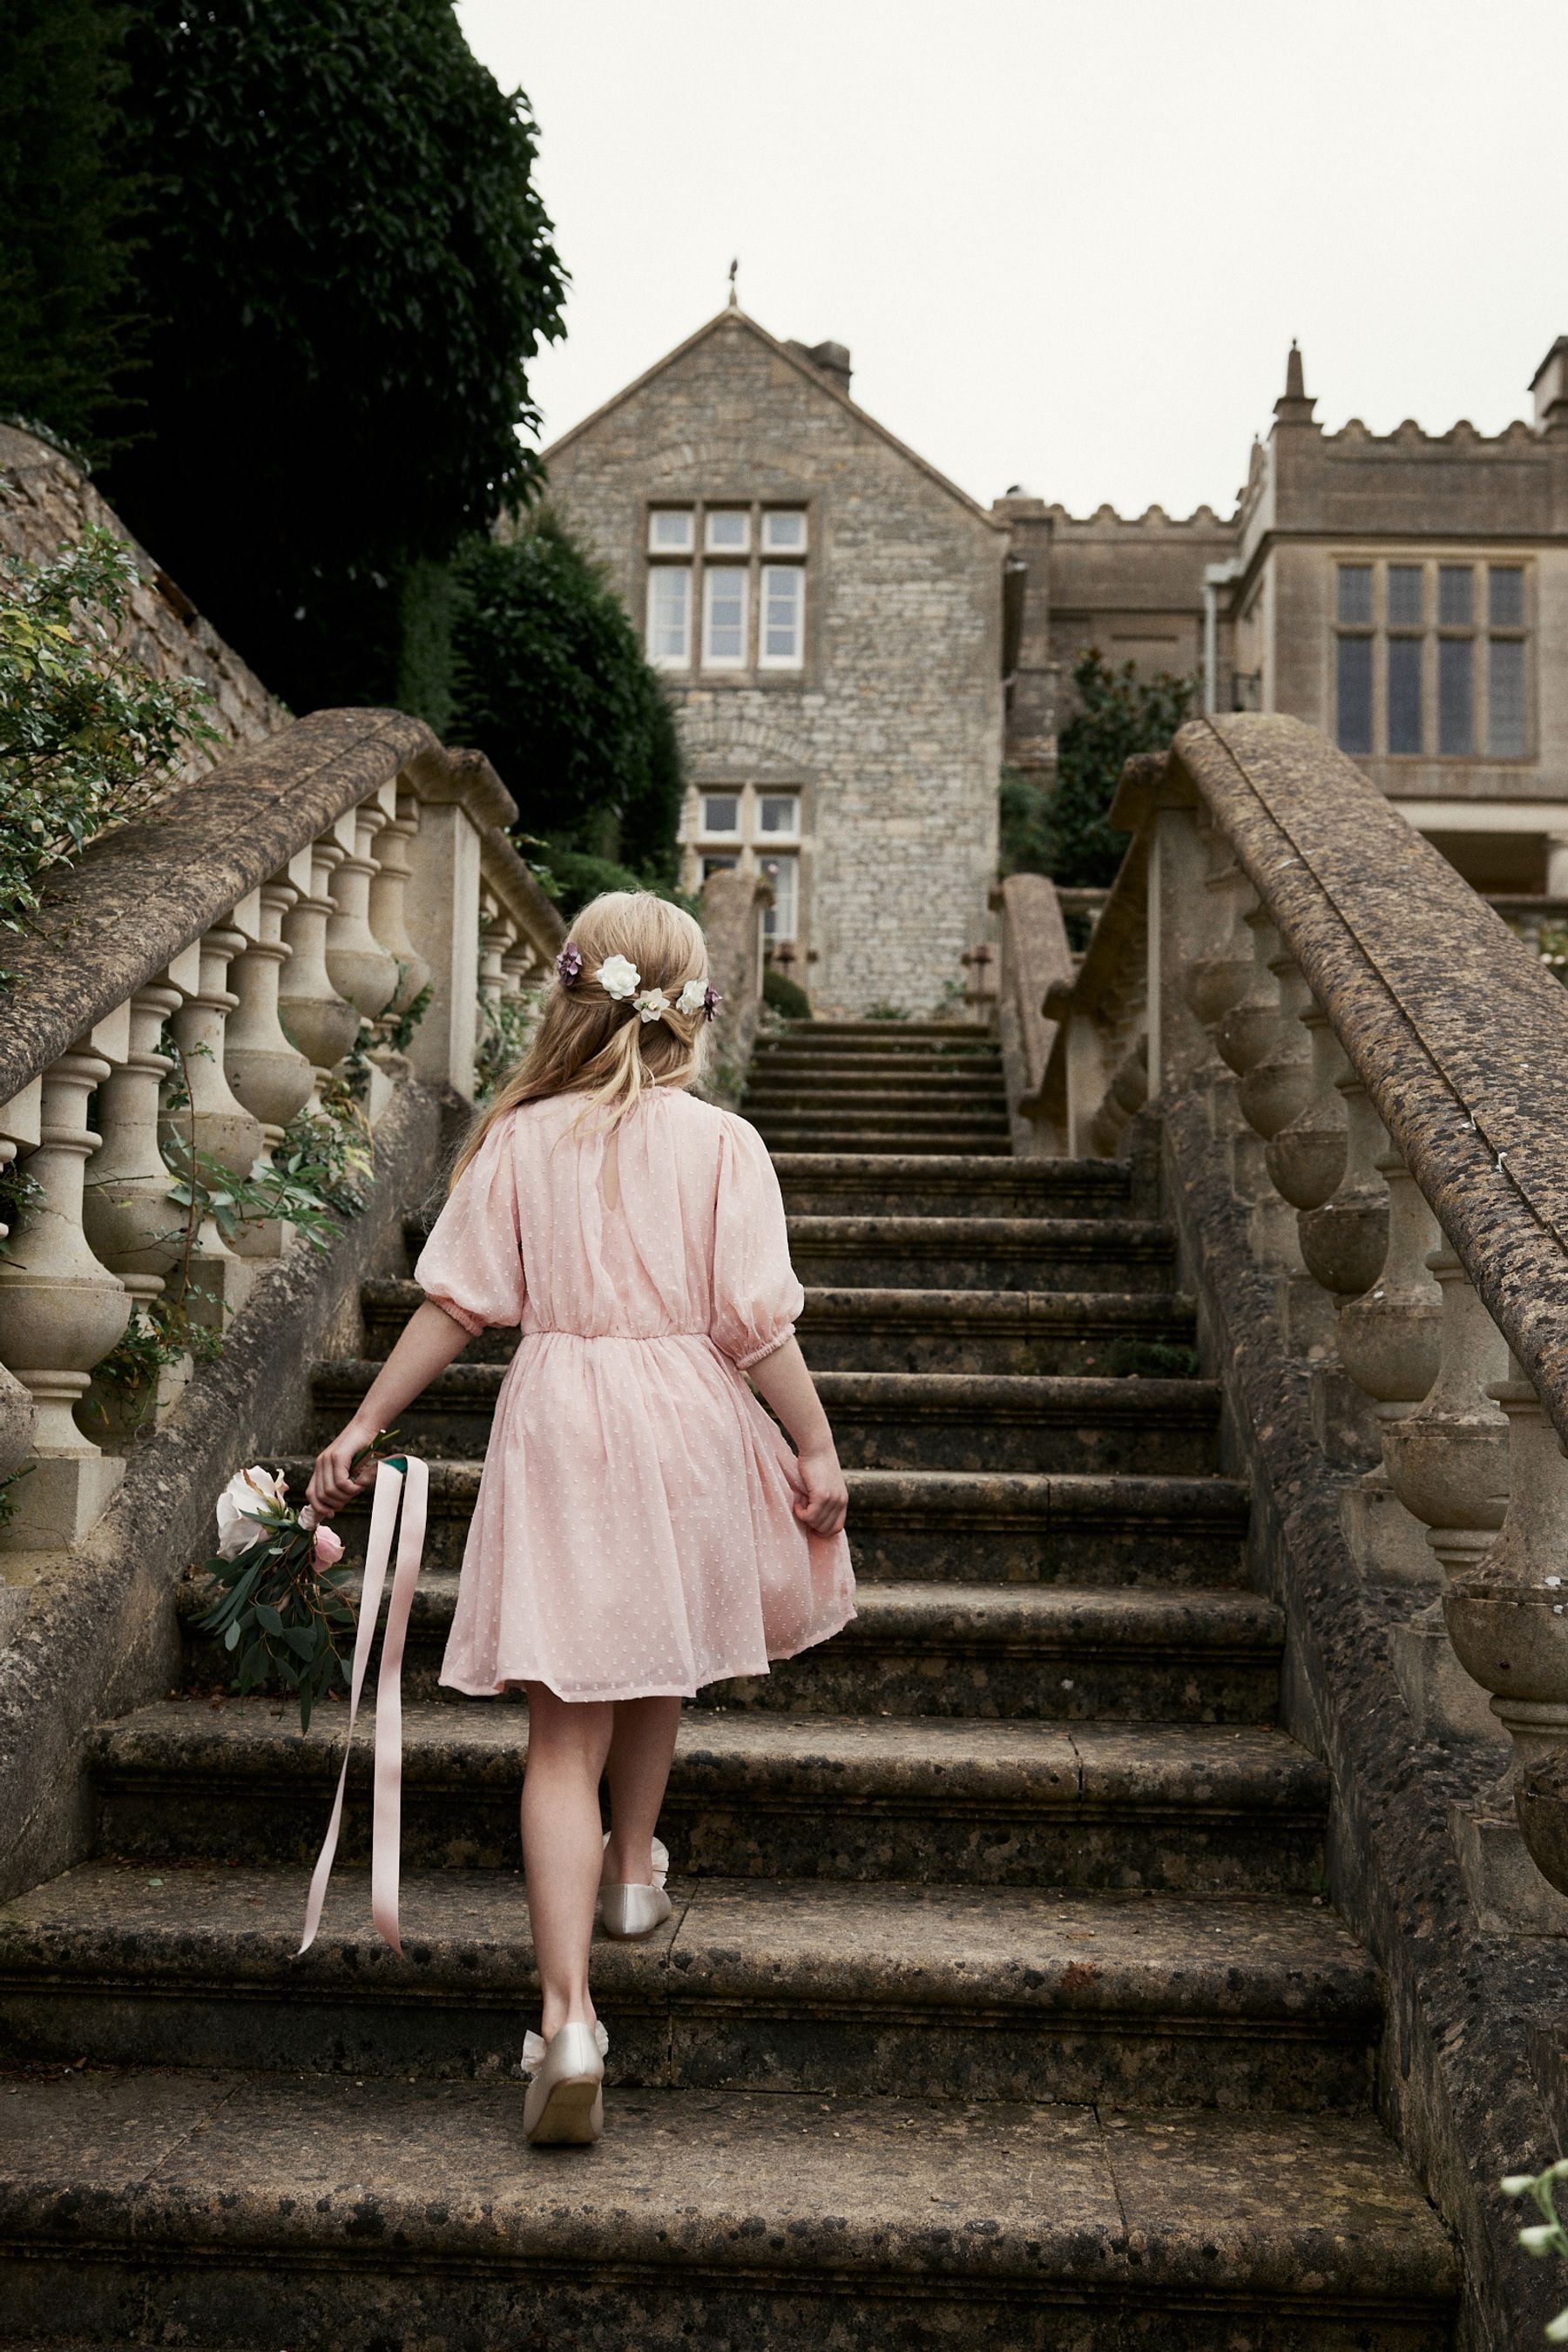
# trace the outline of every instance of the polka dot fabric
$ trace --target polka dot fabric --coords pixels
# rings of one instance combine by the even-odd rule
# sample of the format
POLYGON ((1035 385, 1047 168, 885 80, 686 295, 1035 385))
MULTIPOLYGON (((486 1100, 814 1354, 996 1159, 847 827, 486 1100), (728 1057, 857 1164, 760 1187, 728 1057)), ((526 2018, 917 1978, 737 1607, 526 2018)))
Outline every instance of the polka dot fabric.
POLYGON ((675 1089, 647 1095, 617 1129, 618 1201, 605 1200, 605 1129, 571 1096, 527 1105, 495 1124, 451 1195, 415 1269, 424 1291, 471 1331, 518 1324, 521 1338, 500 1391, 440 1680, 475 1696, 536 1678, 570 1701, 692 1694, 712 1680, 752 1675, 835 1633, 855 1614, 847 1541, 810 1537, 792 1512, 799 1484, 793 1452, 749 1388, 742 1372, 789 1339, 805 1297, 791 1266, 778 1181, 762 1141, 748 1123, 675 1089))

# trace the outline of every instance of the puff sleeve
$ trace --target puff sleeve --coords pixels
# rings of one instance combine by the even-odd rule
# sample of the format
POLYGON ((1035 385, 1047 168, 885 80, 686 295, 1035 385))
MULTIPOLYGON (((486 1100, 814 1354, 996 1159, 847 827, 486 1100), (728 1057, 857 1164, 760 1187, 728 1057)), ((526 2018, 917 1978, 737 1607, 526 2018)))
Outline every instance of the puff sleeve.
POLYGON ((775 1171, 759 1134, 744 1120, 731 1117, 725 1120, 719 1155, 712 1277, 712 1318, 710 1335, 719 1350, 745 1370, 790 1339, 805 1297, 790 1262, 784 1209, 775 1171))
POLYGON ((512 1118, 502 1118, 492 1127, 450 1194, 416 1262, 414 1278, 432 1300, 473 1335, 493 1327, 514 1327, 521 1321, 526 1293, 519 1218, 512 1118))

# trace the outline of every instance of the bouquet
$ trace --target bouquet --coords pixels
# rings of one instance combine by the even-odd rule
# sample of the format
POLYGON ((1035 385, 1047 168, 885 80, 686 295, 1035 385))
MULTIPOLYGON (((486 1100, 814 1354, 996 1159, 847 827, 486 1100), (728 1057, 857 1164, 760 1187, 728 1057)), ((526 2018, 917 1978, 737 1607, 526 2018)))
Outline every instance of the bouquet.
MULTIPOLYGON (((205 1574, 223 1589, 221 1597, 197 1624, 202 1631, 222 1634, 226 1650, 238 1653, 237 1674, 240 1694, 249 1693, 272 1672, 299 1696, 301 1731, 308 1731, 313 1705, 331 1687, 336 1668, 347 1683, 351 1670, 336 1637, 354 1631, 355 1612, 342 1591, 352 1573, 342 1566, 344 1545, 331 1528, 319 1524, 309 1504, 297 1510, 288 1503, 286 1478, 257 1464, 236 1474, 216 1505, 218 1549, 205 1564, 205 1574)), ((353 1468, 376 1465, 392 1454, 395 1433, 384 1430, 353 1457, 353 1468)))

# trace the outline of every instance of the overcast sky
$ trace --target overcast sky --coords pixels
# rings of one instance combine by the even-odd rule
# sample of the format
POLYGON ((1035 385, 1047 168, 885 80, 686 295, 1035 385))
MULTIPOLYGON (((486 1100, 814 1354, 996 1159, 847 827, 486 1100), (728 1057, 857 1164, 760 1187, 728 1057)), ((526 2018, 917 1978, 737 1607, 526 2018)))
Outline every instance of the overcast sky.
POLYGON ((1559 0, 458 0, 468 42, 504 85, 526 89, 541 124, 540 181, 573 281, 565 340, 539 361, 532 379, 550 439, 592 410, 721 308, 734 256, 742 306, 775 335, 849 345, 858 401, 983 502, 1016 484, 1074 510, 1232 508, 1254 432, 1266 432, 1293 334, 1330 429, 1354 415, 1384 432, 1410 415, 1436 431, 1465 415, 1485 432, 1529 412, 1529 378, 1568 318, 1568 178, 1562 169, 1568 14, 1559 0))

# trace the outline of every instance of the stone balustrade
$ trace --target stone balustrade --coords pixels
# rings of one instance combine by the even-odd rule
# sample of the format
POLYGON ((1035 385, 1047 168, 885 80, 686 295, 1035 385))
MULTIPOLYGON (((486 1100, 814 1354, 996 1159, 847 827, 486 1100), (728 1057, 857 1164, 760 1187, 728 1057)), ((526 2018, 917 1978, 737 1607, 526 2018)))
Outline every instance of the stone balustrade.
MULTIPOLYGON (((292 1236, 279 1221, 250 1221, 229 1240, 172 1200, 175 1169, 263 1175, 291 1118, 312 1108, 351 1050, 368 1052, 371 1125, 406 1073, 472 1097, 484 907, 484 999, 493 1003, 550 969, 563 927, 502 831, 517 810, 482 757, 443 750, 421 722, 395 712, 322 712, 290 725, 177 791, 144 820, 101 837, 50 890, 39 922, 6 950, 14 979, 0 1047, 0 1166, 17 1161, 32 1182, 0 1266, 0 1480, 12 1476, 0 1538, 11 1576, 82 1539, 122 1475, 114 1417, 93 1374, 128 1327, 167 1292, 183 1297, 191 1320, 222 1327, 292 1236), (422 1013, 401 1055, 388 1044, 398 1017, 422 1013)), ((159 1412, 178 1393, 177 1379, 160 1391, 159 1412)))
MULTIPOLYGON (((1014 1020, 1020 1034, 1049 1038, 1043 1069, 1016 1055, 1009 1087, 1044 1151, 1111 1154, 1144 1091, 1169 1115, 1199 1102, 1285 1352, 1298 1364, 1350 1549, 1383 1611, 1390 1659, 1415 1734, 1508 1761, 1501 1780, 1454 1811, 1453 1830, 1465 1885, 1483 1924, 1521 1933, 1568 1932, 1568 999, 1557 979, 1340 753, 1298 721, 1246 714, 1184 728, 1168 760, 1131 761, 1111 814, 1131 843, 1076 975, 1054 977, 1014 1020)), ((1015 923, 1004 907, 1004 973, 1019 971, 1015 923)))

